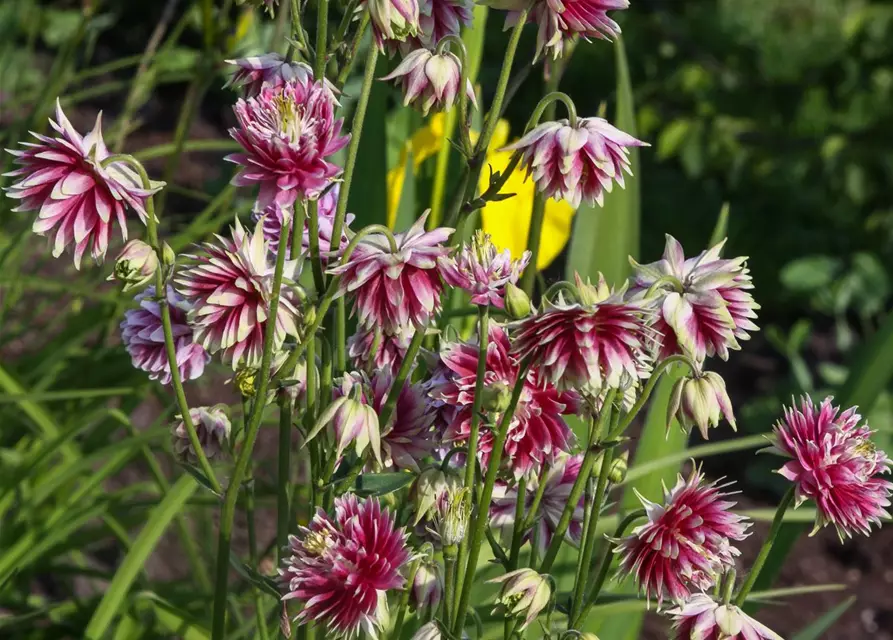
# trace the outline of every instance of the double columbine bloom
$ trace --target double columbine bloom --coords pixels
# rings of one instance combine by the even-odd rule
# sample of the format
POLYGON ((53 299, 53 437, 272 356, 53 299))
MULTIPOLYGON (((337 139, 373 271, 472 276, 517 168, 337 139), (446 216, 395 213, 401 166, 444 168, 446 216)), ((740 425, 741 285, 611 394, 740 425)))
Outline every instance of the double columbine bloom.
MULTIPOLYGON (((208 459, 219 458, 226 448, 231 430, 231 424, 226 412, 226 405, 216 405, 212 407, 202 407, 190 409, 189 414, 202 450, 208 459)), ((189 438, 187 429, 181 415, 176 417, 178 421, 175 425, 173 431, 173 448, 174 452, 180 460, 193 464, 197 461, 198 457, 189 438)))
POLYGON ((746 614, 735 605, 719 603, 706 594, 700 593, 694 595, 682 605, 668 611, 667 614, 673 618, 676 640, 783 640, 780 636, 746 614))
POLYGON ((518 260, 513 260, 509 250, 499 252, 489 236, 478 230, 469 244, 463 246, 453 258, 440 258, 442 276, 447 284, 463 289, 471 295, 471 303, 480 306, 491 306, 502 309, 505 305, 506 286, 516 284, 524 269, 528 266, 531 255, 529 251, 525 251, 518 260))
MULTIPOLYGON (((450 111, 461 88, 461 62, 453 53, 446 51, 440 53, 420 47, 408 53, 394 71, 381 79, 392 80, 403 89, 404 106, 411 105, 419 109, 426 115, 432 108, 436 111, 450 111)), ((470 82, 466 80, 465 92, 470 102, 476 105, 474 90, 470 82)))

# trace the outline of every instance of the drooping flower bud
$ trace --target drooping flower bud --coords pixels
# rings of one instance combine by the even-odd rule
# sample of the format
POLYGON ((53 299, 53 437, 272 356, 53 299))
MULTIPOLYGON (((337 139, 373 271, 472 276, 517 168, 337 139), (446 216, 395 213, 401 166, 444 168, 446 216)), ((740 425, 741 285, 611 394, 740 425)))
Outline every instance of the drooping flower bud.
POLYGON ((443 471, 439 465, 423 470, 410 487, 409 498, 415 508, 415 520, 413 524, 417 525, 421 520, 434 518, 435 510, 440 495, 456 489, 461 486, 461 477, 449 471, 443 471))
MULTIPOLYGON (((231 423, 225 412, 225 405, 220 404, 212 407, 202 407, 190 409, 189 414, 202 449, 209 460, 220 454, 231 431, 231 423)), ((183 461, 195 463, 198 457, 193 447, 182 415, 177 415, 178 422, 173 426, 173 449, 177 457, 183 461)))
POLYGON ((430 621, 424 625, 412 636, 411 640, 442 640, 444 636, 437 621, 430 621))
POLYGON ((497 605, 504 607, 507 617, 523 617, 524 621, 518 629, 522 632, 539 614, 549 603, 551 596, 551 588, 548 578, 529 568, 524 568, 506 574, 487 582, 494 583, 501 583, 500 591, 497 597, 497 605))
MULTIPOLYGON (((401 86, 404 96, 404 106, 411 105, 420 109, 426 116, 432 108, 436 111, 449 111, 455 102, 460 87, 461 75, 461 63, 458 57, 447 51, 440 53, 421 48, 410 52, 392 73, 380 79, 388 81, 393 80, 397 86, 401 86)), ((470 101, 476 105, 474 92, 470 81, 466 81, 466 93, 470 101)))
POLYGON ((336 456, 340 457, 347 447, 353 444, 357 456, 362 456, 367 448, 371 448, 376 461, 381 465, 381 438, 378 416, 373 407, 366 403, 367 399, 365 391, 369 384, 364 374, 354 373, 344 375, 341 382, 340 397, 336 398, 319 417, 313 430, 307 437, 308 441, 315 437, 327 424, 332 426, 336 444, 336 456))
MULTIPOLYGON (((625 451, 611 461, 607 479, 612 483, 616 484, 622 482, 625 478, 627 473, 629 452, 625 451)), ((590 477, 596 478, 600 477, 602 465, 604 460, 604 453, 595 461, 590 477)))
POLYGON ((723 415, 735 430, 736 424, 731 403, 723 379, 715 372, 705 372, 701 374, 683 378, 676 382, 672 390, 670 402, 668 406, 668 427, 674 417, 678 420, 687 433, 696 425, 703 438, 708 440, 708 428, 717 427, 723 415))
POLYGON ((157 254, 148 244, 141 240, 135 239, 128 242, 119 254, 116 260, 113 274, 109 276, 107 280, 117 280, 125 284, 123 291, 127 292, 135 288, 140 288, 150 283, 154 277, 159 264, 157 254))
POLYGON ((436 561, 426 560, 421 562, 414 577, 410 594, 410 601, 417 610, 430 610, 435 611, 439 605, 443 595, 444 585, 443 571, 436 561))
POLYGON ((366 0, 374 35, 378 46, 383 50, 385 41, 404 41, 410 36, 415 36, 419 29, 419 7, 418 0, 366 0))
POLYGON ((517 320, 523 319, 529 315, 531 311, 531 304, 530 299, 522 289, 509 282, 505 288, 505 308, 511 318, 517 320))
POLYGON ((248 399, 253 398, 256 392, 257 369, 252 367, 241 367, 236 373, 232 380, 234 385, 239 392, 243 399, 248 399))

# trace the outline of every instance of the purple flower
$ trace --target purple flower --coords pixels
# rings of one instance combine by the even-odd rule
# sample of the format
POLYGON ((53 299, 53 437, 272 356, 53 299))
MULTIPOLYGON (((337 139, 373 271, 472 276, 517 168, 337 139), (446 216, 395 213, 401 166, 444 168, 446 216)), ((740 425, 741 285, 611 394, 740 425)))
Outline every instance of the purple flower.
POLYGON ((328 424, 331 428, 336 444, 336 455, 339 459, 348 446, 353 446, 358 457, 362 457, 367 448, 371 450, 378 464, 382 466, 381 445, 381 433, 378 414, 372 403, 372 390, 368 378, 364 373, 352 372, 342 376, 335 390, 335 399, 319 417, 313 430, 308 436, 308 441, 317 436, 328 424))
MULTIPOLYGON (((427 396, 421 385, 406 382, 401 391, 389 422, 381 428, 382 461, 384 466, 419 471, 419 462, 432 453, 435 443, 432 431, 435 415, 429 407, 427 396)), ((373 409, 380 415, 393 382, 393 377, 386 373, 377 373, 371 382, 373 409)))
POLYGON ((469 0, 419 0, 419 39, 423 45, 432 48, 436 46, 442 38, 448 35, 460 35, 462 26, 471 27, 473 18, 473 3, 469 0))
MULTIPOLYGON (((219 404, 212 407, 202 407, 190 409, 189 414, 203 451, 209 460, 220 455, 230 434, 231 424, 226 414, 226 405, 219 404)), ((177 415, 177 424, 173 427, 173 450, 180 459, 194 464, 198 458, 189 438, 188 431, 181 415, 177 415)))
POLYGON ((363 0, 369 13, 373 34, 377 45, 383 50, 386 44, 400 42, 417 35, 419 30, 419 0, 363 0))
POLYGON ((443 277, 446 283, 463 289, 471 294, 471 303, 483 306, 489 305, 501 309, 505 306, 504 301, 506 285, 510 283, 514 285, 529 262, 532 253, 524 251, 519 260, 513 260, 508 249, 499 254, 489 235, 477 231, 470 244, 465 246, 452 258, 443 258, 439 260, 443 277))
MULTIPOLYGON (((156 292, 155 286, 149 286, 133 299, 139 303, 139 308, 126 311, 120 327, 124 344, 131 357, 133 366, 149 373, 151 379, 158 380, 163 384, 171 384, 171 371, 166 351, 159 303, 155 300, 156 292)), ((186 320, 190 305, 169 286, 167 292, 167 301, 170 314, 177 366, 182 381, 197 379, 203 374, 206 363, 210 361, 210 356, 202 346, 194 341, 193 330, 186 320)))
POLYGON ((677 607, 666 612, 674 619, 675 640, 783 640, 780 636, 746 614, 736 606, 717 602, 707 594, 697 593, 677 607))
MULTIPOLYGON (((425 48, 418 48, 408 53, 394 71, 381 79, 386 81, 393 80, 402 89, 404 97, 404 106, 412 105, 421 110, 426 116, 432 107, 437 111, 449 111, 455 102, 459 90, 461 78, 461 63, 458 57, 446 50, 439 54, 425 48)), ((466 96, 476 107, 476 100, 473 87, 470 81, 466 80, 466 96)))
POLYGON ((379 372, 393 375, 397 371, 405 356, 415 330, 411 328, 406 331, 393 335, 384 335, 380 329, 365 329, 361 328, 347 341, 348 353, 356 369, 379 372))

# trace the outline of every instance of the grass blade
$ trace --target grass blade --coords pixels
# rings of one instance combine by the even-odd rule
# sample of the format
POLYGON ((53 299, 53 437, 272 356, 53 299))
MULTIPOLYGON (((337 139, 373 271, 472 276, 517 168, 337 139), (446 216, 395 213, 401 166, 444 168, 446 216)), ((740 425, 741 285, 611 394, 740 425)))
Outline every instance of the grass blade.
POLYGON ((812 623, 792 637, 791 640, 818 640, 856 601, 856 596, 851 596, 835 607, 821 616, 812 623))

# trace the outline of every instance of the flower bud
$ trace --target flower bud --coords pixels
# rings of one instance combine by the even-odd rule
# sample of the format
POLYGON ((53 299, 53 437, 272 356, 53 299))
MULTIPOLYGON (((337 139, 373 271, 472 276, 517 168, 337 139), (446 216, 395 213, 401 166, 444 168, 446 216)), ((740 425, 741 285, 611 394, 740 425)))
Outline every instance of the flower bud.
POLYGON ((701 374, 680 379, 672 389, 667 418, 668 428, 673 418, 677 419, 685 431, 689 432, 694 426, 698 427, 703 438, 708 440, 708 428, 718 426, 723 415, 733 428, 737 428, 730 400, 723 379, 715 372, 706 372, 701 374))
MULTIPOLYGON (((629 452, 625 451, 621 454, 612 460, 608 475, 608 479, 611 483, 616 484, 620 483, 625 479, 628 467, 628 462, 629 452)), ((593 466, 592 477, 597 478, 600 476, 602 464, 604 459, 604 453, 596 461, 593 466)))
POLYGON ((136 239, 128 242, 117 257, 113 273, 107 280, 117 280, 125 284, 123 291, 129 291, 135 288, 140 288, 150 283, 153 278, 158 267, 158 258, 154 250, 146 243, 141 240, 136 239))
MULTIPOLYGON (((458 57, 447 51, 439 53, 420 47, 408 53, 394 71, 381 79, 387 81, 393 80, 397 86, 401 86, 404 96, 404 106, 411 105, 420 109, 426 116, 432 107, 435 111, 449 111, 455 102, 460 89, 461 75, 461 63, 458 57)), ((476 105, 475 95, 470 81, 466 80, 465 93, 471 102, 476 105)))
POLYGON ((468 489, 463 487, 451 489, 440 494, 436 505, 435 530, 445 548, 458 545, 465 539, 472 508, 468 489))
POLYGON ((409 492, 409 499, 414 504, 416 514, 414 526, 424 519, 432 519, 435 514, 435 508, 440 495, 449 491, 454 490, 461 486, 461 479, 455 474, 449 471, 444 472, 439 465, 423 470, 413 483, 409 492))
POLYGON ((510 387, 503 383, 494 383, 493 385, 485 386, 482 390, 482 408, 485 412, 492 413, 502 413, 506 411, 510 404, 512 391, 510 387))
MULTIPOLYGON (((212 407, 202 407, 191 409, 189 414, 197 435, 201 447, 207 458, 211 459, 220 454, 231 431, 231 424, 225 410, 225 405, 220 404, 212 407)), ((186 462, 195 463, 198 458, 190 440, 188 431, 181 415, 177 415, 178 422, 172 428, 173 442, 173 450, 179 459, 186 462)))
POLYGON ((429 560, 423 560, 419 566, 413 580, 411 594, 411 602, 417 610, 436 610, 443 596, 444 584, 443 573, 439 564, 429 560))
POLYGON ((512 319, 519 320, 528 316, 531 312, 531 304, 530 299, 524 291, 512 283, 507 283, 505 291, 505 310, 512 319))
POLYGON ((444 636, 441 631, 437 621, 430 621, 424 625, 412 636, 411 640, 442 640, 444 636))
POLYGON ((507 617, 524 617, 524 621, 518 629, 522 632, 530 623, 534 621, 541 611, 547 607, 551 598, 551 587, 547 577, 538 573, 532 569, 524 568, 506 574, 487 582, 494 583, 502 583, 496 602, 504 608, 507 617))
POLYGON ((381 46, 384 40, 404 41, 407 37, 416 35, 419 28, 419 7, 418 0, 366 0, 366 2, 377 43, 381 46))
POLYGON ((174 251, 170 245, 165 242, 162 246, 162 266, 168 269, 174 266, 176 259, 176 255, 174 251))

